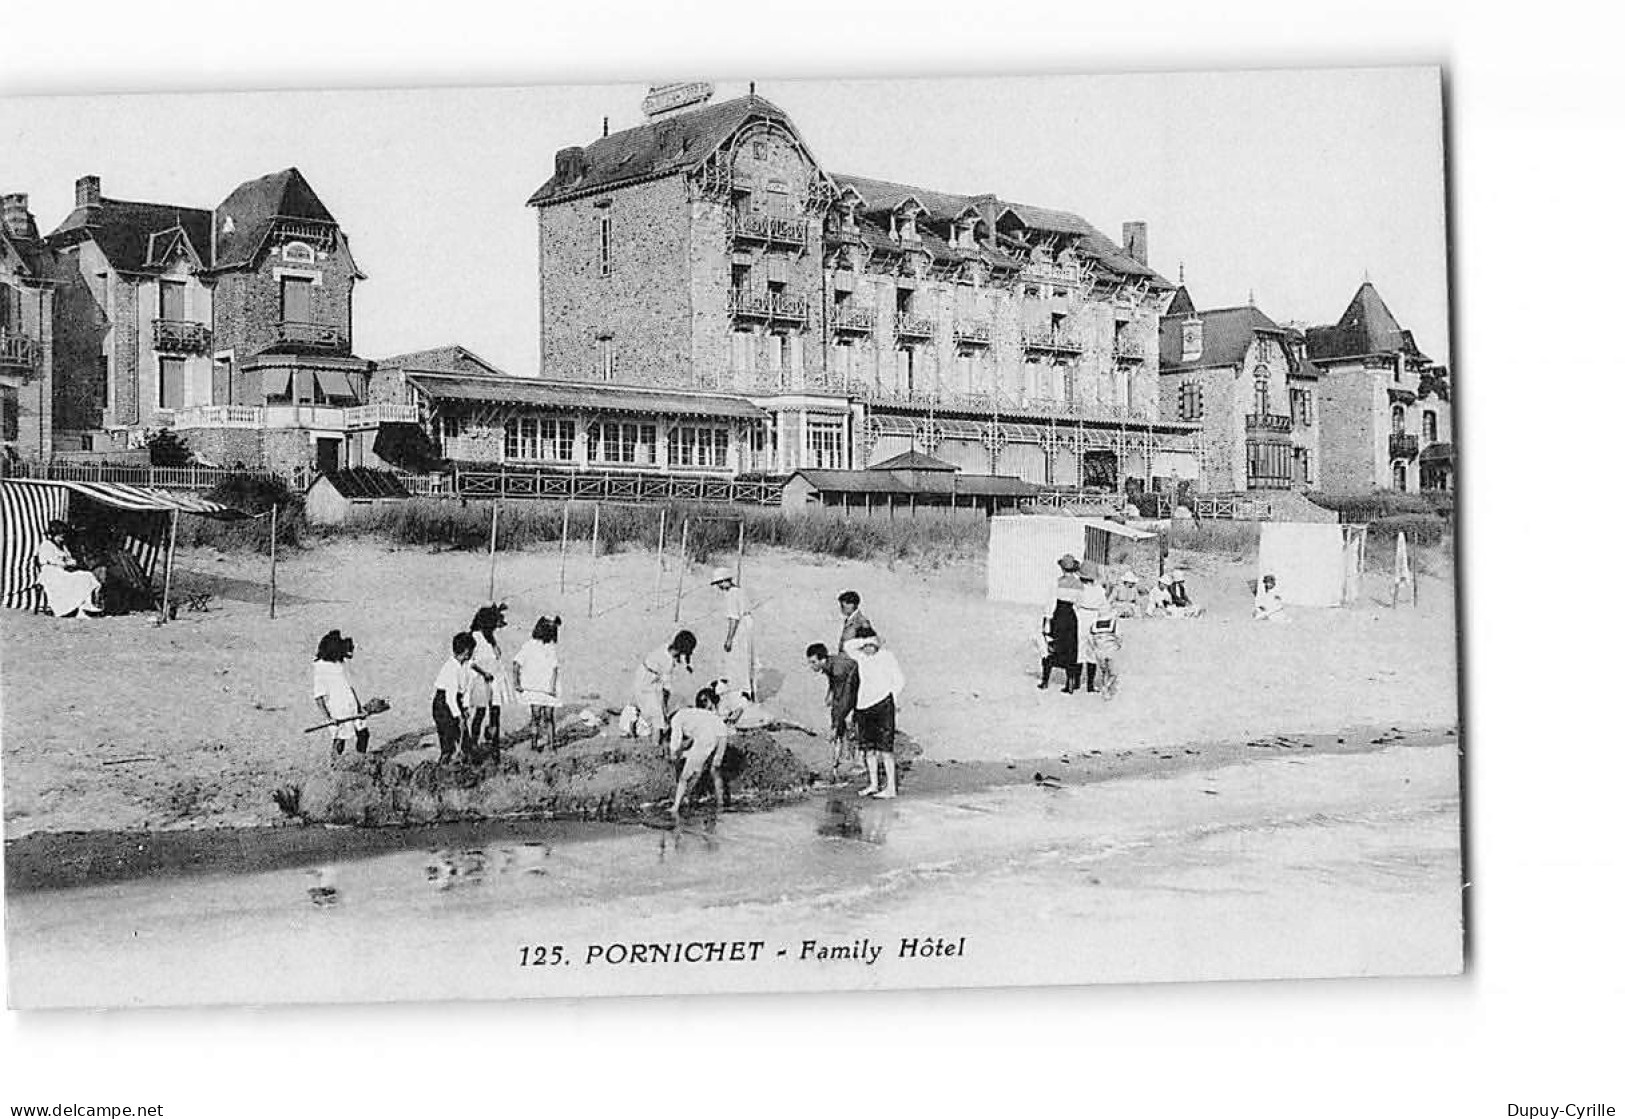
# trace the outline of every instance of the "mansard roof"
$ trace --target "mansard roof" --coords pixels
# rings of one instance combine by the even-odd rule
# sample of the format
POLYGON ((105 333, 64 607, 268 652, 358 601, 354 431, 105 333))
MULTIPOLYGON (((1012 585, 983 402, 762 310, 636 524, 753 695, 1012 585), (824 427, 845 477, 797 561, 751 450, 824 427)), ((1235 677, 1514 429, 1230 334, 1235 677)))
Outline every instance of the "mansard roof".
POLYGON ((97 206, 76 208, 47 238, 54 248, 93 240, 103 252, 112 268, 121 273, 149 274, 165 271, 168 263, 151 259, 154 245, 168 240, 163 236, 178 230, 184 234, 203 266, 209 266, 211 213, 207 210, 163 204, 105 198, 97 206))
POLYGON ((672 114, 601 138, 584 148, 582 174, 563 181, 556 173, 532 194, 526 204, 539 207, 558 203, 620 185, 657 178, 683 171, 702 162, 752 119, 772 120, 800 139, 787 114, 772 103, 754 94, 672 114))
POLYGON ((1194 317, 1200 321, 1202 330, 1202 347, 1198 357, 1183 362, 1183 324, 1193 317, 1191 313, 1164 315, 1160 327, 1160 371, 1166 373, 1240 365, 1259 334, 1278 335, 1284 343, 1289 333, 1254 305, 1195 312, 1194 317))
POLYGON ((252 264, 278 218, 293 218, 336 225, 335 220, 296 166, 239 184, 216 208, 213 215, 215 258, 213 267, 223 269, 252 264))
POLYGON ((169 257, 181 239, 201 267, 212 271, 252 265, 278 218, 291 218, 337 225, 335 220, 296 167, 287 169, 238 185, 215 210, 104 198, 96 205, 76 208, 47 238, 55 248, 93 239, 116 271, 132 274, 153 274, 165 271, 169 257))
POLYGON ((1401 327, 1371 282, 1363 282, 1337 324, 1312 327, 1305 333, 1309 357, 1322 362, 1363 356, 1398 352, 1425 360, 1410 331, 1401 327))

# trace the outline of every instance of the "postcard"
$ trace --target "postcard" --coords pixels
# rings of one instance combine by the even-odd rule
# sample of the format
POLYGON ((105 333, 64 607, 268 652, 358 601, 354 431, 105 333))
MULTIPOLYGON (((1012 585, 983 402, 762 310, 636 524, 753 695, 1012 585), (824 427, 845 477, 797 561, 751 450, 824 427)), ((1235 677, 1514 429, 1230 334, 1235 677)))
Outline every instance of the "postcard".
POLYGON ((0 671, 9 1005, 22 1008, 513 998, 1458 974, 1464 947, 1453 403, 1440 71, 1412 68, 876 81, 661 81, 599 86, 11 98, 0 102, 0 671))

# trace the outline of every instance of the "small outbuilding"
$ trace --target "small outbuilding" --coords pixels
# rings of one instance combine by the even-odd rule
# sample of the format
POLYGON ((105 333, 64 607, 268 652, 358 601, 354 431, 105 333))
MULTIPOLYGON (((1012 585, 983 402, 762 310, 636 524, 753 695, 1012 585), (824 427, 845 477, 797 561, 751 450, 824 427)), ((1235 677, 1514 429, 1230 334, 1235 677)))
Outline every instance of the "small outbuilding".
POLYGON ((782 500, 784 512, 793 514, 817 507, 836 509, 850 515, 887 517, 943 517, 980 518, 1016 508, 1033 498, 1039 487, 1013 476, 964 474, 958 466, 919 452, 909 451, 861 470, 797 470, 785 484, 782 500))
POLYGON ((345 523, 355 510, 397 503, 409 498, 410 494, 399 477, 389 472, 362 468, 354 468, 321 473, 305 493, 305 517, 311 524, 334 525, 345 523))
POLYGON ((992 518, 987 569, 989 600, 1041 605, 1053 601, 1058 573, 1056 561, 1067 553, 1079 558, 1084 570, 1100 580, 1112 581, 1130 569, 1142 580, 1161 575, 1164 551, 1160 534, 1099 518, 1052 515, 1003 515, 992 518))

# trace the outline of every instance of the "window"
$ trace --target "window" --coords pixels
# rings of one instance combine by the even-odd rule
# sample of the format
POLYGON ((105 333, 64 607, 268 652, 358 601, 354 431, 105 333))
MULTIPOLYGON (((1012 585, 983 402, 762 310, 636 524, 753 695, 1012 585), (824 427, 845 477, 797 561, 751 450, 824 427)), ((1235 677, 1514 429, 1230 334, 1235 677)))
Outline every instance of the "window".
POLYGON ((1289 396, 1292 417, 1295 424, 1305 427, 1313 426, 1313 396, 1311 390, 1294 388, 1289 390, 1289 396))
POLYGON ((573 460, 575 428, 574 421, 528 416, 509 419, 505 426, 504 456, 506 460, 566 462, 573 460))
POLYGON ((285 277, 281 278, 281 312, 282 322, 311 322, 313 282, 307 277, 285 277))
POLYGON ((752 153, 754 159, 761 160, 766 160, 768 153, 768 148, 765 141, 757 140, 752 143, 752 153))
POLYGON ((916 350, 912 347, 905 347, 899 351, 899 389, 911 395, 915 390, 917 366, 916 350))
POLYGON ((615 346, 613 338, 601 337, 597 340, 598 360, 598 367, 601 380, 608 382, 614 379, 615 372, 615 346))
POLYGON ((755 363, 756 335, 749 331, 735 331, 731 338, 731 347, 732 369, 735 374, 748 375, 754 373, 755 363))
POLYGON ((853 344, 848 340, 838 340, 833 348, 832 355, 832 374, 839 385, 845 387, 849 382, 854 368, 853 357, 853 344))
POLYGON ((440 429, 442 438, 450 439, 459 438, 462 434, 462 417, 454 413, 443 413, 440 418, 440 429))
POLYGON ((110 406, 111 396, 110 369, 109 357, 103 353, 100 357, 100 375, 98 379, 97 405, 104 410, 110 406))
POLYGON ((1289 484, 1291 480, 1291 448, 1288 444, 1250 442, 1246 444, 1247 454, 1247 473, 1249 485, 1278 486, 1289 484))
POLYGON ((668 462, 673 467, 725 468, 727 464, 729 437, 728 428, 686 424, 673 426, 668 434, 668 462))
POLYGON ((1401 462, 1396 462, 1393 466, 1393 488, 1399 492, 1406 492, 1407 474, 1407 465, 1401 462))
POLYGON ((1402 405, 1395 405, 1392 409, 1392 433, 1396 435, 1402 435, 1406 433, 1406 423, 1405 410, 1402 405))
POLYGON ((177 321, 185 319, 185 283, 176 281, 164 280, 159 282, 159 318, 168 321, 177 321))
POLYGON ((16 389, 9 386, 0 386, 0 440, 7 442, 16 442, 19 437, 19 403, 16 389))
POLYGON ((599 239, 600 271, 601 278, 611 276, 612 268, 612 219, 610 214, 606 212, 600 215, 599 224, 599 239))
POLYGON ((1295 471, 1294 478, 1296 483, 1306 486, 1312 484, 1310 451, 1306 448, 1294 448, 1293 455, 1295 471))
POLYGON ((1258 372, 1255 376, 1254 414, 1262 417, 1269 414, 1270 402, 1269 381, 1267 375, 1258 372))
POLYGON ((1181 325, 1181 361, 1186 362, 1199 359, 1202 353, 1203 345, 1203 328, 1202 321, 1196 317, 1184 321, 1181 325))
POLYGON ((1436 411, 1428 410, 1423 412, 1422 425, 1423 442, 1428 443, 1438 442, 1438 419, 1436 411))
POLYGON ((653 424, 611 421, 595 424, 588 428, 588 460, 594 464, 654 466, 656 430, 653 424))
POLYGON ((183 407, 185 403, 185 360, 178 358, 164 357, 159 359, 159 395, 158 408, 163 409, 175 409, 183 407))
POLYGON ((747 264, 735 264, 731 266, 731 286, 734 291, 746 291, 750 289, 751 271, 751 266, 747 264))
POLYGON ((1194 421, 1202 419, 1204 412, 1202 386, 1194 380, 1181 383, 1178 390, 1178 418, 1184 421, 1194 421))
POLYGON ((809 467, 815 469, 845 469, 844 443, 844 422, 808 418, 809 467))

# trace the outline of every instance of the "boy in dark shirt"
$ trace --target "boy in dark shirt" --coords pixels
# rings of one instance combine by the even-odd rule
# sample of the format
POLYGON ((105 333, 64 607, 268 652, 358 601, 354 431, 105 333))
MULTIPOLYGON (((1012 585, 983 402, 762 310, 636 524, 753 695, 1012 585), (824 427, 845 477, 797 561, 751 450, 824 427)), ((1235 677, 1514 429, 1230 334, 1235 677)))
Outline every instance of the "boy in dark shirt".
POLYGON ((848 741, 848 724, 856 705, 858 685, 858 666, 854 660, 838 650, 833 656, 822 643, 807 646, 806 654, 809 670, 826 676, 828 685, 826 701, 829 707, 832 750, 832 773, 837 773, 843 756, 851 756, 848 741))

